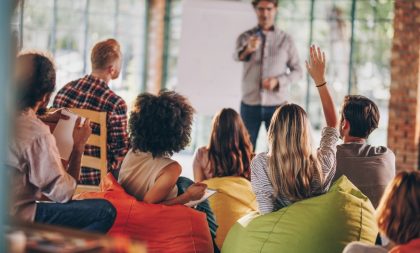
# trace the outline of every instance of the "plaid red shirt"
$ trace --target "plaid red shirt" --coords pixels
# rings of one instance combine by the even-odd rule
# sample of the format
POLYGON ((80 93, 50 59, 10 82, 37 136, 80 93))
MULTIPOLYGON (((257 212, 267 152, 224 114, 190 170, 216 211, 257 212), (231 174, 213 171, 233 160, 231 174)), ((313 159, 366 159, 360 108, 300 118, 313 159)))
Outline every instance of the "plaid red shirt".
MULTIPOLYGON (((124 157, 128 150, 127 117, 127 107, 125 101, 111 90, 108 86, 106 82, 91 75, 86 75, 85 77, 71 82, 65 85, 57 94, 53 103, 53 107, 58 108, 66 107, 73 108, 86 109, 103 112, 107 112, 107 155, 108 171, 119 169, 119 163, 117 159, 124 157)), ((94 185, 98 185, 100 181, 100 172, 94 168, 82 167, 80 178, 80 183, 94 185)), ((91 156, 100 157, 100 148, 95 146, 86 145, 85 153, 91 156)), ((92 132, 96 134, 100 134, 100 129, 98 124, 92 123, 92 132)))

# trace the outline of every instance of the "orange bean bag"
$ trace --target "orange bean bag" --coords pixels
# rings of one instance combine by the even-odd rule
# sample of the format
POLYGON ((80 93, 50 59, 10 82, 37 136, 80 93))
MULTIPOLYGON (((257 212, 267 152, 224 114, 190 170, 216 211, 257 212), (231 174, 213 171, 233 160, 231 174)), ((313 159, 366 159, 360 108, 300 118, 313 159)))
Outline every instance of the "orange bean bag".
POLYGON ((108 233, 110 235, 124 235, 147 243, 148 252, 171 253, 209 253, 213 252, 213 245, 205 214, 188 207, 182 205, 170 206, 155 204, 148 204, 138 201, 133 197, 125 192, 112 175, 108 174, 102 181, 101 186, 102 192, 85 192, 77 195, 72 199, 87 199, 100 198, 108 200, 113 204, 117 211, 117 216, 113 226, 108 233))

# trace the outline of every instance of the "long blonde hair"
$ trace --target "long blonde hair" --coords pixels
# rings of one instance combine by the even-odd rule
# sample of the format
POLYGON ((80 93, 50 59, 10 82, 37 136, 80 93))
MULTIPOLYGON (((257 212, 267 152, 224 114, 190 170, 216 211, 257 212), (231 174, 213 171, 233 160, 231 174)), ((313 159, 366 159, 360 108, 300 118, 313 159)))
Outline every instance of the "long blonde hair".
POLYGON ((313 178, 318 178, 322 183, 322 174, 320 171, 320 166, 315 153, 312 147, 311 140, 310 128, 306 113, 301 107, 295 104, 287 104, 277 109, 274 114, 268 131, 269 145, 268 164, 269 172, 268 174, 274 190, 274 196, 276 200, 281 196, 293 203, 294 202, 310 197, 314 195, 311 185, 313 178))

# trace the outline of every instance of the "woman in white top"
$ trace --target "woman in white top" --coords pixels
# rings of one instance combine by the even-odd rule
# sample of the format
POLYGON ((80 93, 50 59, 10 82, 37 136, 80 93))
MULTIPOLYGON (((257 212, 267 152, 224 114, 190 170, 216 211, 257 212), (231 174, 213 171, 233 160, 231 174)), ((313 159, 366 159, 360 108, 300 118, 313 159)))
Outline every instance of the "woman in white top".
MULTIPOLYGON (((129 125, 131 148, 122 163, 119 175, 118 181, 126 191, 138 199, 147 203, 170 205, 185 204, 192 200, 199 200, 204 194, 207 186, 202 183, 195 183, 191 180, 179 177, 182 170, 180 164, 170 158, 174 153, 182 150, 190 142, 191 128, 194 110, 186 98, 172 91, 162 91, 157 95, 146 93, 139 95, 136 100, 135 107, 130 116, 129 125)), ((217 227, 211 210, 207 201, 198 204, 197 209, 206 213, 211 233, 214 238, 217 227)))
POLYGON ((325 54, 313 46, 310 49, 310 62, 306 64, 309 73, 314 81, 320 96, 327 125, 322 131, 321 143, 316 153, 313 149, 311 141, 310 125, 305 111, 299 106, 295 104, 287 104, 278 108, 274 114, 268 131, 269 145, 269 152, 256 155, 251 164, 251 183, 258 202, 260 213, 264 214, 272 212, 289 205, 297 201, 321 194, 327 191, 335 173, 336 155, 336 144, 339 138, 337 127, 337 113, 325 79, 325 54))

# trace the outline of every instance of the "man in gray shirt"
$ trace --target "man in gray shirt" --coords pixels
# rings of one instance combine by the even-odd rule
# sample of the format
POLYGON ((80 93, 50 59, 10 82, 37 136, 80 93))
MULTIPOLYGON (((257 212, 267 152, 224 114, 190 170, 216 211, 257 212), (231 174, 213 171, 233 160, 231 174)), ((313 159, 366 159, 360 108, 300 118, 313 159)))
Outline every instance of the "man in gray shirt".
POLYGON ((345 144, 337 145, 337 164, 336 173, 333 182, 343 175, 346 175, 354 185, 360 189, 371 201, 374 207, 377 207, 387 184, 392 180, 395 175, 395 156, 393 152, 386 147, 380 146, 374 146, 367 144, 367 139, 371 132, 377 128, 380 116, 378 108, 374 102, 364 96, 350 95, 345 97, 341 110, 340 129, 340 134, 345 144))
POLYGON ((277 0, 254 0, 252 3, 254 7, 258 20, 257 26, 241 34, 237 40, 236 44, 235 59, 243 62, 242 94, 241 111, 241 115, 250 134, 254 150, 261 122, 265 123, 266 128, 268 128, 273 114, 277 107, 287 102, 288 98, 288 86, 302 77, 302 69, 299 63, 299 59, 298 54, 291 36, 276 27, 274 22, 277 11, 277 0))

